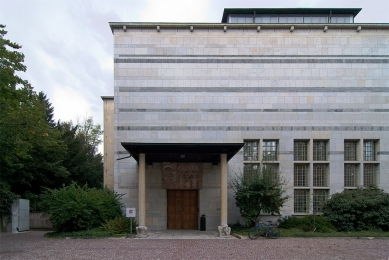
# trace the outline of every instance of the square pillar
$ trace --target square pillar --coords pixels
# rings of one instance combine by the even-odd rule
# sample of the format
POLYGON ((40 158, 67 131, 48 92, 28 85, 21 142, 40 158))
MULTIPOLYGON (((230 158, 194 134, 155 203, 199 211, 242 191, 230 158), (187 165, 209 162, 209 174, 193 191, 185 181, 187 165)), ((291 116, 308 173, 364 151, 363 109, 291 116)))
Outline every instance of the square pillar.
POLYGON ((230 236, 231 227, 228 227, 227 220, 227 154, 222 154, 220 155, 221 159, 220 164, 221 164, 220 185, 220 199, 221 203, 220 208, 220 226, 218 226, 219 233, 219 237, 223 237, 225 238, 230 236))
POLYGON ((137 233, 136 237, 143 238, 148 236, 147 233, 147 227, 145 226, 146 214, 146 190, 145 169, 145 154, 141 153, 139 155, 139 171, 138 192, 138 203, 139 219, 138 227, 136 227, 136 231, 137 233))

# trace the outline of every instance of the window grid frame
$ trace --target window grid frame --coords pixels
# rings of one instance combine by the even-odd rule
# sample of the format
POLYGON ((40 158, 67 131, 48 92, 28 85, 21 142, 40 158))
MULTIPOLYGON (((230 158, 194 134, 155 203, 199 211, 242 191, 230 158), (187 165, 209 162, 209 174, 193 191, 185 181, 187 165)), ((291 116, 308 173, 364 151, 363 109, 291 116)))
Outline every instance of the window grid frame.
POLYGON ((354 164, 345 164, 344 167, 344 187, 357 187, 358 185, 358 175, 359 177, 358 170, 358 166, 360 165, 354 164))
POLYGON ((328 161, 328 140, 313 140, 313 161, 328 161))
POLYGON ((313 187, 328 187, 328 168, 329 168, 327 164, 313 164, 313 187))
POLYGON ((278 140, 263 140, 262 145, 262 160, 265 161, 278 161, 278 140), (266 155, 266 153, 269 153, 269 155, 266 155))
POLYGON ((293 151, 294 157, 294 161, 308 161, 308 149, 309 141, 301 140, 295 140, 294 143, 294 153, 293 151))
POLYGON ((358 141, 349 140, 345 140, 344 143, 344 161, 357 161, 358 159, 358 141))
POLYGON ((363 167, 363 185, 366 186, 377 185, 377 168, 378 168, 376 164, 364 164, 363 167))
POLYGON ((247 162, 247 161, 251 161, 254 162, 259 161, 259 140, 245 140, 244 143, 245 143, 244 148, 244 156, 243 160, 247 162))
POLYGON ((328 199, 328 190, 322 189, 314 189, 313 192, 313 203, 312 207, 313 213, 321 213, 322 211, 324 202, 328 199))
POLYGON ((366 161, 376 161, 376 141, 370 140, 366 140, 364 141, 363 142, 363 160, 366 161))
POLYGON ((294 189, 294 198, 293 196, 294 202, 294 213, 301 213, 305 214, 308 213, 309 207, 308 203, 309 199, 308 198, 309 194, 309 190, 307 189, 294 189))
POLYGON ((308 165, 304 164, 294 164, 294 186, 297 187, 308 187, 309 185, 309 176, 308 171, 309 173, 308 165))

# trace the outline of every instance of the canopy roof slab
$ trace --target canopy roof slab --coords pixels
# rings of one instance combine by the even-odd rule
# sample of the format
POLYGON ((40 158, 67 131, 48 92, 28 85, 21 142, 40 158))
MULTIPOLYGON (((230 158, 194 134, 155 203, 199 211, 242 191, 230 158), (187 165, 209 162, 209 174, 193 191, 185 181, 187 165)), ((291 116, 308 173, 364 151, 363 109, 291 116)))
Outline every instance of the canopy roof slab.
POLYGON ((150 165, 157 162, 198 162, 211 163, 216 166, 220 161, 220 154, 226 154, 228 162, 244 145, 244 143, 143 143, 121 142, 122 145, 139 164, 139 154, 145 154, 145 159, 147 164, 150 165))

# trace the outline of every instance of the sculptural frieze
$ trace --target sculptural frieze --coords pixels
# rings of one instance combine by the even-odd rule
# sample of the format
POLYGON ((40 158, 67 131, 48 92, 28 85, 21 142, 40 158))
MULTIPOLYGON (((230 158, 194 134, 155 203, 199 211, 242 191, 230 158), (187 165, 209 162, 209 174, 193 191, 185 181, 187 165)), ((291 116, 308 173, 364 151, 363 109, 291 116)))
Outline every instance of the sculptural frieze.
POLYGON ((202 188, 202 163, 163 163, 163 188, 168 189, 197 189, 202 188))

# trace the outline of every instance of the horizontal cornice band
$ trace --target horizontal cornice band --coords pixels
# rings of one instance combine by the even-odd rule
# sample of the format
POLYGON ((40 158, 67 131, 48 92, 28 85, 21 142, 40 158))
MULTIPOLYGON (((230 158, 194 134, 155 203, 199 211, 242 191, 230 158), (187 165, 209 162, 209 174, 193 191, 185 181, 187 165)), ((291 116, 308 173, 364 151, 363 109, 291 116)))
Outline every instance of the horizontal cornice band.
POLYGON ((336 113, 366 113, 385 112, 389 112, 389 109, 153 109, 131 108, 120 108, 118 112, 125 113, 132 112, 139 113, 137 112, 160 113, 170 112, 177 113, 181 112, 186 113, 202 113, 207 112, 211 113, 215 112, 217 113, 222 112, 231 113, 229 112, 238 113, 250 113, 250 112, 254 113, 258 113, 265 112, 263 113, 272 112, 308 112, 319 113, 323 112, 336 113))
POLYGON ((116 131, 389 131, 389 126, 116 126, 116 131))
POLYGON ((297 58, 291 59, 280 58, 276 59, 237 58, 179 58, 180 59, 174 58, 115 58, 113 63, 240 63, 244 64, 279 63, 285 64, 286 63, 292 64, 297 63, 309 63, 307 64, 316 63, 327 63, 346 64, 350 63, 354 64, 356 63, 360 63, 364 64, 368 63, 389 64, 389 59, 350 59, 352 58, 346 59, 342 58, 336 59, 328 59, 324 58, 320 59, 301 59, 297 58))
POLYGON ((120 92, 218 92, 216 93, 231 92, 241 93, 248 92, 288 92, 327 92, 325 93, 332 92, 389 92, 389 87, 118 87, 120 92))

